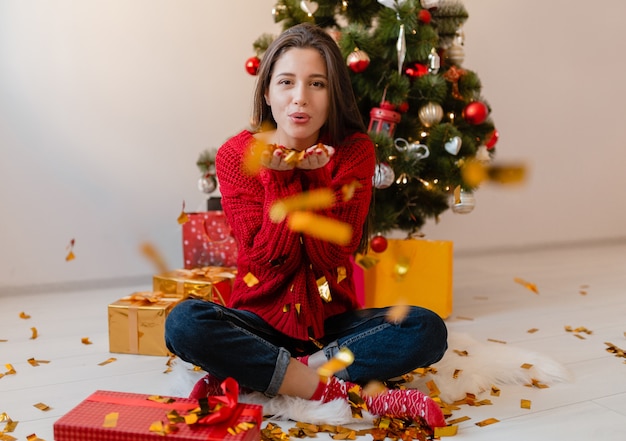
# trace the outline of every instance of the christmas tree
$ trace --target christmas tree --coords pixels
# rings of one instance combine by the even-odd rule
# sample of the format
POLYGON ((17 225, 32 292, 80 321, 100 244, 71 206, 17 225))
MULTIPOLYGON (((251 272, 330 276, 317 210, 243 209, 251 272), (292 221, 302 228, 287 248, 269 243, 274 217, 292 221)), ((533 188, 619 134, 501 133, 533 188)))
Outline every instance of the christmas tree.
MULTIPOLYGON (((481 94, 481 83, 476 73, 462 66, 464 37, 462 26, 469 16, 463 3, 450 0, 278 0, 272 11, 275 21, 285 29, 302 22, 312 22, 326 29, 334 37, 344 55, 351 74, 353 88, 370 135, 377 147, 378 162, 374 179, 373 234, 382 234, 397 230, 404 231, 410 236, 417 234, 427 219, 436 219, 449 208, 458 213, 469 213, 474 207, 473 193, 478 185, 463 173, 464 165, 476 161, 487 161, 494 155, 498 134, 490 117, 491 109, 481 94)), ((246 70, 255 75, 264 52, 274 37, 264 33, 252 44, 256 54, 246 61, 246 70)))

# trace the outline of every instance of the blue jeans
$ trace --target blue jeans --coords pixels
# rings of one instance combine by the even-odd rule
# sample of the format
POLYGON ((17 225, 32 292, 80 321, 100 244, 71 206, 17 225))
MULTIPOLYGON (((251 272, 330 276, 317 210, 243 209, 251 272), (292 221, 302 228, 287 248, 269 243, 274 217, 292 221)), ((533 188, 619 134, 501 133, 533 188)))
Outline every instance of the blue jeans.
POLYGON ((442 319, 432 311, 418 307, 411 307, 405 318, 399 323, 392 323, 386 317, 388 308, 374 308, 351 311, 328 318, 325 323, 325 336, 318 341, 304 341, 291 338, 277 331, 254 313, 228 308, 215 303, 193 299, 189 299, 178 304, 168 315, 165 326, 165 340, 170 351, 182 359, 197 366, 219 378, 234 377, 242 387, 262 392, 271 397, 276 395, 282 383, 290 358, 310 354, 322 349, 328 359, 332 357, 344 346, 352 351, 355 357, 354 363, 335 375, 339 378, 361 384, 374 380, 385 380, 405 374, 419 367, 424 367, 439 361, 447 349, 447 329, 442 319))

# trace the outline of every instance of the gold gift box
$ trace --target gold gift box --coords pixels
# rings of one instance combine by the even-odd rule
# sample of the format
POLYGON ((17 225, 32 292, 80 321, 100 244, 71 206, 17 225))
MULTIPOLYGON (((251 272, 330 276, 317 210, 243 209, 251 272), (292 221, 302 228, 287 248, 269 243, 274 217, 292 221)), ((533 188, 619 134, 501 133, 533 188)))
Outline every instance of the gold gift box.
POLYGON ((133 354, 165 356, 170 354, 166 347, 164 336, 166 317, 175 305, 183 299, 179 297, 167 297, 158 292, 139 292, 118 300, 108 305, 109 341, 109 352, 133 354))
POLYGON ((194 297, 221 304, 226 305, 230 296, 234 279, 236 274, 236 269, 229 267, 202 267, 204 268, 186 269, 180 269, 153 276, 153 290, 162 292, 168 295, 176 295, 182 298, 194 297))

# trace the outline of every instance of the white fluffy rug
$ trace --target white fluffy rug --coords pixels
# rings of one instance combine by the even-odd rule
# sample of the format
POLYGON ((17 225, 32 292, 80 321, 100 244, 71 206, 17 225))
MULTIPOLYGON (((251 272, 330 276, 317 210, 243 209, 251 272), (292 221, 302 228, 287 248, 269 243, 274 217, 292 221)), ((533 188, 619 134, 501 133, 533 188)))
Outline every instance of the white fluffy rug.
MULTIPOLYGON (((491 342, 478 342, 465 334, 450 332, 448 340, 449 349, 441 360, 437 363, 423 376, 415 375, 406 387, 419 389, 428 394, 427 382, 434 381, 440 392, 439 397, 445 402, 449 403, 462 399, 469 393, 477 395, 493 386, 509 384, 529 384, 533 382, 549 385, 559 382, 571 381, 571 374, 563 365, 546 356, 509 345, 491 342)), ((259 393, 240 395, 240 402, 263 404, 265 415, 273 415, 273 419, 302 421, 314 424, 323 424, 341 425, 369 421, 374 418, 365 412, 362 419, 355 420, 352 416, 351 407, 345 402, 337 400, 321 405, 317 402, 297 398, 280 396, 270 399, 259 393)), ((194 371, 193 366, 176 358, 170 374, 171 388, 170 395, 184 397, 188 396, 195 383, 206 374, 202 371, 194 371)))

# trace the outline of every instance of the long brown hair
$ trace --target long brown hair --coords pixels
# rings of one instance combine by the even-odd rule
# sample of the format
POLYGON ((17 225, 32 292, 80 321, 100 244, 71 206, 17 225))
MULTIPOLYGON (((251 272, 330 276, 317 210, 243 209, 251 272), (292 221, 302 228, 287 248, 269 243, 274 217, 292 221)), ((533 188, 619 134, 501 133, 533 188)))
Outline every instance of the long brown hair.
POLYGON ((264 98, 266 92, 268 88, 276 61, 288 50, 294 48, 312 48, 318 51, 325 61, 327 71, 329 100, 330 104, 328 119, 322 129, 322 133, 328 137, 330 142, 337 145, 348 135, 357 131, 362 132, 366 131, 354 94, 347 67, 337 44, 323 29, 310 23, 306 22, 288 29, 278 36, 270 45, 263 56, 258 72, 253 104, 252 129, 261 130, 268 123, 275 127, 276 123, 272 115, 271 109, 264 98))

